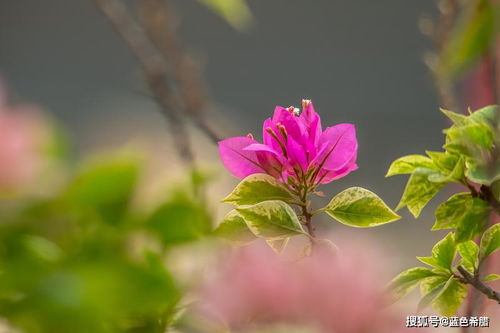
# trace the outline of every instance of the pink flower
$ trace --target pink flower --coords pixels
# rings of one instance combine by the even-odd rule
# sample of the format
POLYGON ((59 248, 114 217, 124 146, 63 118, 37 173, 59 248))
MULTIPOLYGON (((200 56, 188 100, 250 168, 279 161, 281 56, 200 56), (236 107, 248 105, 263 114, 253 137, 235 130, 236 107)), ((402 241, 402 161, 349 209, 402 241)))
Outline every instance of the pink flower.
POLYGON ((313 328, 320 332, 363 333, 361 332, 388 333, 401 332, 405 327, 405 314, 395 314, 387 305, 384 290, 386 281, 380 259, 374 253, 374 248, 364 243, 353 244, 351 236, 350 241, 342 245, 342 252, 338 254, 328 251, 319 251, 312 256, 296 261, 288 261, 271 253, 269 249, 255 244, 241 249, 226 261, 219 273, 206 284, 202 293, 203 315, 216 321, 221 320, 232 329, 238 331, 264 324, 281 323, 295 324, 313 328))
POLYGON ((323 183, 327 183, 344 176, 357 169, 356 160, 358 147, 354 124, 339 124, 322 130, 321 119, 314 109, 310 100, 302 100, 302 112, 293 107, 285 108, 276 106, 273 117, 266 120, 263 125, 263 144, 256 141, 252 135, 229 138, 219 142, 219 152, 223 163, 230 173, 239 178, 243 178, 249 175, 257 173, 267 173, 284 182, 306 185, 310 187, 323 183))
POLYGON ((41 121, 32 107, 24 106, 18 106, 14 107, 7 104, 5 93, 0 85, 0 192, 16 190, 26 185, 33 180, 40 168, 41 160, 41 137, 43 131, 41 121))

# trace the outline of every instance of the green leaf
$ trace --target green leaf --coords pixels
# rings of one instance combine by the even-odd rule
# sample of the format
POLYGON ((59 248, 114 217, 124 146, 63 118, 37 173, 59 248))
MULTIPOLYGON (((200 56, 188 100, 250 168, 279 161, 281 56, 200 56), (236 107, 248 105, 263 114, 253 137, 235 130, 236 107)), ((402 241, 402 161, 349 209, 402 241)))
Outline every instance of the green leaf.
POLYGON ((249 229, 245 221, 242 217, 236 210, 232 210, 225 216, 223 220, 215 230, 214 234, 235 243, 244 244, 251 242, 257 238, 249 229))
POLYGON ((488 203, 483 200, 477 198, 473 198, 472 204, 467 211, 458 222, 456 233, 456 237, 455 242, 460 243, 472 239, 483 232, 487 226, 489 219, 491 209, 488 203))
POLYGON ((482 261, 494 252, 500 249, 500 224, 496 224, 486 230, 482 237, 480 244, 479 257, 481 262, 482 261))
POLYGON ((212 220, 210 215, 204 206, 180 193, 159 207, 146 219, 146 225, 160 236, 164 244, 169 245, 173 245, 196 240, 210 233, 212 225, 212 220))
POLYGON ((55 243, 43 237, 32 235, 28 235, 24 237, 24 242, 27 248, 31 250, 37 257, 43 260, 50 262, 55 262, 61 259, 63 255, 62 249, 55 243))
POLYGON ((470 181, 480 184, 483 184, 489 186, 496 181, 500 179, 500 160, 497 160, 493 166, 488 163, 488 161, 483 158, 482 160, 475 160, 471 159, 467 160, 466 165, 467 169, 465 175, 470 181))
POLYGON ((291 207, 282 201, 272 200, 274 201, 267 201, 248 207, 240 207, 236 209, 241 215, 247 224, 249 228, 256 236, 272 240, 285 238, 305 233, 297 216, 291 207))
POLYGON ((469 124, 471 121, 467 116, 453 112, 453 111, 446 110, 442 108, 440 108, 440 111, 450 119, 453 123, 454 124, 458 126, 463 126, 469 124))
POLYGON ((483 161, 485 153, 493 147, 493 133, 491 127, 485 123, 474 123, 469 125, 459 127, 454 126, 444 131, 446 134, 446 143, 444 147, 447 151, 456 154, 461 154, 472 160, 483 161))
POLYGON ((285 239, 267 240, 266 239, 266 243, 278 254, 280 254, 283 252, 286 247, 288 243, 290 238, 283 238, 285 239))
POLYGON ((500 279, 500 275, 498 274, 491 274, 487 275, 482 281, 485 282, 490 282, 495 281, 500 279))
POLYGON ((435 183, 428 180, 429 175, 437 173, 433 170, 424 168, 417 168, 411 176, 407 184, 400 202, 395 210, 398 210, 406 206, 416 219, 419 216, 422 210, 429 201, 441 190, 444 185, 443 183, 435 183))
POLYGON ((113 204, 128 200, 129 197, 137 181, 139 169, 139 161, 136 157, 116 156, 100 158, 87 163, 85 167, 77 175, 74 181, 67 190, 67 197, 73 202, 86 205, 102 205, 113 204))
POLYGON ((458 223, 463 217, 470 209, 472 205, 473 201, 471 194, 466 192, 456 194, 451 197, 446 201, 438 206, 435 212, 435 216, 436 220, 432 229, 433 230, 447 229, 456 228, 458 223))
POLYGON ((421 155, 409 155, 400 158, 394 161, 391 165, 386 175, 387 178, 394 175, 405 174, 410 174, 414 172, 416 168, 422 167, 432 169, 435 167, 431 159, 425 156, 421 155))
POLYGON ((432 306, 443 316, 450 316, 454 315, 466 297, 467 295, 467 286, 459 281, 458 279, 452 276, 448 280, 439 293, 432 302, 432 306))
POLYGON ((431 270, 427 268, 421 267, 416 267, 407 270, 401 273, 397 276, 390 282, 388 287, 393 293, 397 299, 401 298, 408 294, 421 282, 426 279, 437 275, 431 270))
POLYGON ((448 233, 447 236, 440 241, 433 247, 432 252, 432 256, 435 260, 437 267, 447 270, 450 270, 454 259, 456 254, 456 249, 455 238, 453 233, 448 233))
POLYGON ((252 22, 253 18, 250 10, 245 0, 198 0, 207 6, 224 19, 236 29, 240 30, 244 30, 248 29, 252 22))
POLYGON ((442 291, 449 279, 449 277, 441 276, 434 276, 436 277, 431 277, 422 281, 420 285, 420 291, 422 298, 419 303, 417 308, 419 312, 431 304, 442 291))
POLYGON ((433 163, 438 169, 438 170, 447 175, 451 173, 455 167, 459 159, 459 156, 445 152, 426 151, 427 154, 431 159, 433 163))
POLYGON ((351 187, 336 195, 324 209, 326 213, 335 219, 344 224, 355 227, 371 227, 394 221, 400 218, 397 214, 392 211, 377 195, 370 191, 359 187, 351 187))
POLYGON ((471 240, 458 244, 457 248, 459 253, 462 258, 462 263, 469 272, 474 273, 478 265, 478 258, 479 248, 475 242, 471 240))
POLYGON ((474 111, 468 118, 473 122, 480 123, 484 123, 488 124, 493 125, 494 120, 497 113, 500 112, 500 106, 498 105, 490 105, 474 111))
POLYGON ((68 206, 95 212, 101 216, 103 220, 111 224, 116 224, 122 221, 136 186, 139 176, 141 159, 136 156, 119 154, 114 156, 99 157, 85 164, 81 171, 76 175, 74 180, 69 186, 65 194, 64 198, 67 202, 68 206))
POLYGON ((417 257, 418 260, 423 263, 432 267, 436 267, 435 268, 439 267, 438 262, 437 264, 436 258, 432 257, 417 257))
POLYGON ((279 200, 290 203, 294 202, 294 196, 285 187, 285 186, 272 176, 264 174, 254 174, 243 179, 229 195, 221 201, 237 205, 252 205, 261 202, 271 200, 279 200))

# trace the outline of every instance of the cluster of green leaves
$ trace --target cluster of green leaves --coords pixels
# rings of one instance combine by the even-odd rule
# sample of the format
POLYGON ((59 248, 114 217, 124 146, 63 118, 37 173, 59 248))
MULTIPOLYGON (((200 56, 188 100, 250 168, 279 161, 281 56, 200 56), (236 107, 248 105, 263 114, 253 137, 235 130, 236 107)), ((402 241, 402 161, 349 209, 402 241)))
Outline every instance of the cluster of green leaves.
MULTIPOLYGON (((479 247, 473 240, 457 243, 455 237, 456 235, 452 232, 434 246, 430 257, 417 257, 421 262, 431 267, 415 267, 402 272, 389 284, 397 299, 403 297, 420 285, 421 300, 418 306, 419 311, 430 305, 443 315, 448 316, 454 315, 468 294, 467 284, 457 271, 457 267, 462 266, 472 275, 476 274, 480 266, 488 256, 500 249, 500 224, 496 224, 488 229, 483 235, 479 247)), ((491 274, 481 279, 485 283, 500 279, 500 274, 491 274)))
POLYGON ((454 230, 434 247, 432 257, 417 258, 435 269, 417 267, 404 272, 395 279, 392 284, 398 295, 404 295, 421 282, 422 301, 421 306, 431 304, 443 314, 453 314, 467 294, 467 288, 457 273, 453 265, 456 253, 460 253, 461 259, 457 265, 461 265, 468 269, 472 275, 477 274, 479 265, 487 256, 500 247, 499 229, 497 225, 487 230, 491 212, 496 208, 499 197, 496 191, 500 176, 500 168, 497 150, 499 137, 498 132, 498 122, 500 115, 500 108, 496 106, 488 106, 467 116, 454 113, 446 110, 441 110, 453 123, 451 127, 445 130, 446 140, 443 152, 427 152, 427 156, 421 155, 408 155, 394 161, 390 167, 387 176, 402 174, 411 174, 397 209, 406 206, 416 218, 429 201, 448 183, 458 183, 467 187, 468 191, 455 194, 436 208, 433 230, 450 229, 454 230), (479 246, 473 240, 482 235, 481 245, 479 246))
POLYGON ((164 332, 175 318, 181 293, 164 262, 164 255, 172 246, 199 238, 211 231, 211 219, 198 193, 204 181, 197 173, 193 174, 192 184, 172 193, 150 213, 134 205, 142 168, 142 160, 132 156, 120 155, 96 159, 86 164, 76 172, 69 182, 49 198, 22 198, 14 202, 0 202, 0 314, 13 326, 29 332, 164 332))
MULTIPOLYGON (((305 202, 300 197, 293 193, 282 183, 270 175, 262 174, 253 174, 241 181, 232 192, 222 201, 235 205, 235 209, 229 212, 216 230, 217 234, 236 243, 244 244, 259 238, 265 239, 272 248, 279 252, 284 249, 290 237, 301 235, 312 237, 305 228, 306 222, 304 214, 304 210, 308 211, 309 202, 305 202), (296 206, 298 213, 290 205, 296 206)), ((371 227, 397 220, 399 216, 392 211, 376 194, 363 188, 352 187, 336 195, 327 206, 311 214, 325 212, 333 218, 344 224, 355 227, 371 227)))

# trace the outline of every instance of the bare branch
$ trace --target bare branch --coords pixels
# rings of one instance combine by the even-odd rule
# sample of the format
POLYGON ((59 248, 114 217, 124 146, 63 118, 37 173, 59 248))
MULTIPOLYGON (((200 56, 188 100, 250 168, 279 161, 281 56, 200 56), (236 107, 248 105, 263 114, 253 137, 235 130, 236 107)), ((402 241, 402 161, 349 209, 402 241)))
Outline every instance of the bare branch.
POLYGON ((96 5, 110 22, 129 47, 141 66, 145 74, 149 86, 152 92, 161 108, 162 113, 168 119, 175 146, 179 154, 183 161, 189 164, 193 164, 193 156, 189 142, 189 138, 186 127, 179 111, 180 104, 172 94, 170 85, 168 79, 168 74, 165 61, 152 42, 143 28, 134 18, 130 13, 126 5, 120 0, 94 0, 96 5))
POLYGON ((168 65, 173 77, 178 83, 184 104, 183 106, 186 112, 192 119, 197 126, 214 142, 218 142, 221 139, 208 123, 207 118, 205 113, 209 105, 208 93, 194 61, 189 56, 185 51, 183 45, 176 36, 172 22, 171 8, 166 0, 141 0, 142 11, 145 29, 151 39, 168 65))

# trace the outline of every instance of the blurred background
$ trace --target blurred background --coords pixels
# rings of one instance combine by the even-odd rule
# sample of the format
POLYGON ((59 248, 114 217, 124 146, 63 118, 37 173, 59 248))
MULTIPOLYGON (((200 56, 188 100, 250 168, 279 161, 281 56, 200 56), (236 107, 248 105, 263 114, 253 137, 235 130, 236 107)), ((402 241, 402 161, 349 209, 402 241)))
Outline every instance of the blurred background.
MULTIPOLYGON (((357 127, 359 170, 320 188, 327 196, 316 201, 318 208, 343 189, 357 185, 376 192, 390 207, 396 207, 408 178, 403 176, 384 178, 390 163, 400 156, 440 150, 445 140, 441 130, 449 125, 439 110, 440 106, 462 112, 496 102, 498 94, 495 41, 497 1, 421 0, 272 0, 204 0, 44 0, 0 1, 0 163, 0 301, 0 313, 10 323, 29 332, 166 332, 190 303, 194 286, 217 269, 210 242, 213 226, 233 207, 219 202, 239 182, 222 167, 217 150, 216 140, 251 133, 261 141, 262 122, 272 115, 275 106, 299 106, 303 98, 312 100, 324 127, 347 122, 357 127), (14 175, 20 179, 19 193, 9 192, 14 175), (36 107, 44 110, 54 122, 34 116, 36 107), (20 164, 37 166, 32 170, 20 170, 20 164), (99 158, 81 164, 87 155, 99 158), (15 149, 11 149, 10 142, 21 142, 15 149)), ((320 215, 314 225, 335 242, 349 244, 390 277, 407 267, 418 265, 415 255, 426 256, 447 231, 431 231, 436 205, 460 189, 449 184, 424 210, 417 222, 405 209, 399 211, 403 219, 380 227, 354 230, 320 215), (386 254, 380 262, 362 254, 366 250, 386 254)), ((413 310, 417 301, 415 296, 406 303, 413 310)))
MULTIPOLYGON (((216 105, 213 112, 225 124, 219 128, 221 136, 242 135, 250 132, 260 139, 262 121, 271 115, 275 105, 299 105, 302 98, 312 99, 326 126, 344 122, 355 123, 359 142, 358 170, 337 182, 324 186, 323 191, 331 195, 352 185, 361 185, 378 193, 393 207, 398 203, 407 177, 383 178, 391 161, 402 155, 440 149, 443 142, 441 131, 446 122, 441 113, 432 77, 422 60, 424 54, 433 44, 419 31, 418 22, 422 17, 435 15, 436 1, 362 0, 273 1, 253 0, 248 3, 254 18, 250 29, 239 31, 196 1, 176 0, 175 5, 177 22, 183 42, 203 68, 205 80, 216 105)), ((178 163, 166 125, 142 78, 141 70, 127 47, 91 1, 20 0, 0 2, 0 73, 17 98, 28 100, 46 109, 68 128, 77 151, 99 151, 133 142, 140 142, 149 146, 164 163, 157 170, 175 176, 178 163)), ((417 222, 405 210, 401 221, 374 229, 359 230, 360 234, 372 233, 397 253, 404 253, 402 260, 414 263, 414 253, 425 254, 443 234, 429 231, 433 223, 432 203, 417 222)), ((200 163, 213 166, 217 171, 216 198, 224 196, 236 182, 223 168, 218 159, 215 147, 195 131, 196 156, 200 163)), ((343 229, 342 225, 325 222, 322 227, 343 229)), ((225 208, 215 202, 213 207, 223 213, 225 208)))

